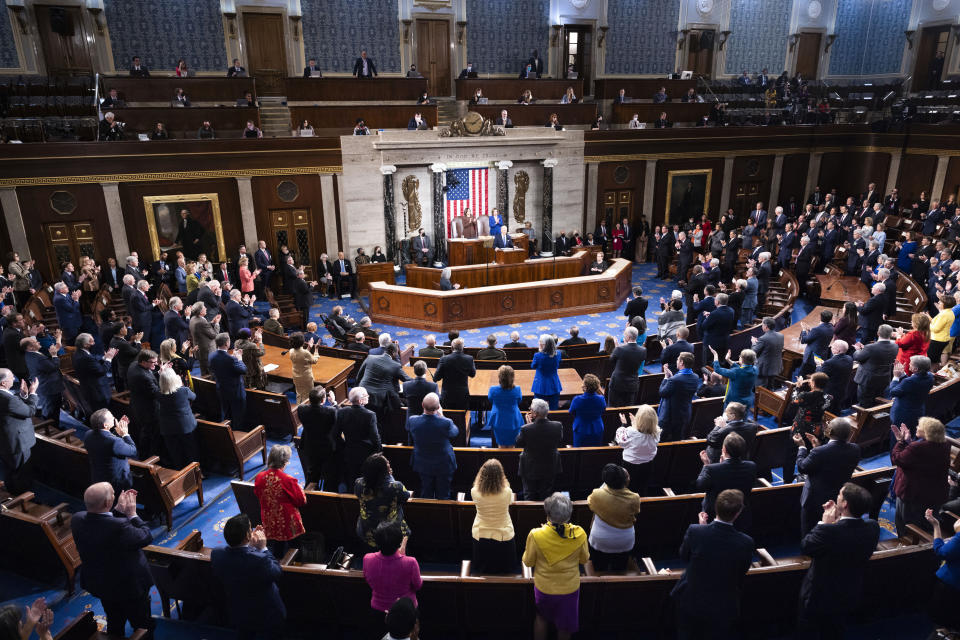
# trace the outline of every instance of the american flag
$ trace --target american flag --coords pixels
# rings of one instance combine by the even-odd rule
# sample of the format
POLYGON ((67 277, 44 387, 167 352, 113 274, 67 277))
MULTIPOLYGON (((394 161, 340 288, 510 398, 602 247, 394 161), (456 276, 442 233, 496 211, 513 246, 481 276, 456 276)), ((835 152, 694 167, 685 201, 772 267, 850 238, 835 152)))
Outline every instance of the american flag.
POLYGON ((453 169, 447 173, 446 216, 448 237, 451 236, 452 219, 461 215, 468 206, 473 216, 488 215, 488 168, 471 168, 469 169, 453 169))

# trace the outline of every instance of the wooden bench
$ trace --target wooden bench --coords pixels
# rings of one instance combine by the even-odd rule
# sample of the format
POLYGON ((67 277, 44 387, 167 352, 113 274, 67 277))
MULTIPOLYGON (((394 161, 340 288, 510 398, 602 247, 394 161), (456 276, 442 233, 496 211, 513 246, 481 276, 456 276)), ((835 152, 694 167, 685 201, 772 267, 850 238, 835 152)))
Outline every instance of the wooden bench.
MULTIPOLYGON (((109 636, 104 632, 99 632, 99 626, 94 617, 94 612, 91 610, 87 610, 79 616, 71 621, 55 636, 55 640, 103 640, 116 639, 116 636, 109 636)), ((128 640, 140 640, 147 637, 147 630, 143 629, 137 629, 129 636, 124 636, 128 640)))
POLYGON ((197 421, 197 434, 202 460, 214 460, 225 468, 236 469, 236 477, 243 478, 245 462, 260 453, 265 466, 267 462, 266 434, 263 426, 259 425, 248 431, 235 431, 230 427, 229 422, 224 423, 201 420, 197 421))

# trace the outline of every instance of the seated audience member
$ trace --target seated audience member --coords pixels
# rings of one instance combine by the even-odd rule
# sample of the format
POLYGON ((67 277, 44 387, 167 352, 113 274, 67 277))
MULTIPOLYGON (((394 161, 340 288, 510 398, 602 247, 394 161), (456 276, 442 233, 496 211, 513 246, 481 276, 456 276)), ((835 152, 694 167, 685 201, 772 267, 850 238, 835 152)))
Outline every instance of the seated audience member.
POLYGON ((166 140, 170 138, 168 130, 164 126, 163 122, 157 122, 153 131, 151 132, 150 137, 151 140, 166 140))
POLYGON ((932 417, 924 417, 919 420, 916 430, 916 439, 912 439, 909 429, 904 425, 891 425, 896 441, 891 454, 891 462, 898 467, 894 480, 894 493, 896 497, 895 526, 899 537, 908 534, 907 523, 925 527, 927 523, 923 516, 927 509, 936 509, 948 499, 948 471, 950 467, 950 444, 946 442, 944 424, 932 417))
POLYGON ((499 116, 495 121, 495 126, 501 126, 505 128, 513 128, 512 118, 511 120, 506 109, 502 109, 499 116))
POLYGON ((188 97, 182 88, 176 88, 174 97, 171 101, 171 106, 176 107, 190 107, 191 103, 188 97))
POLYGON ((579 336, 579 328, 576 324, 569 328, 568 332, 570 337, 560 342, 558 346, 562 348, 573 345, 586 344, 587 340, 579 336))
POLYGON ((284 445, 272 445, 268 457, 267 469, 258 473, 254 480, 255 492, 261 506, 261 520, 268 547, 276 558, 282 558, 293 541, 305 532, 299 509, 306 504, 306 497, 301 486, 294 477, 285 473, 284 469, 291 460, 291 447, 284 445))
POLYGON ((522 390, 514 384, 515 373, 512 367, 505 365, 498 368, 498 384, 490 387, 488 393, 488 398, 491 404, 491 409, 487 417, 487 424, 492 429, 498 446, 502 448, 512 448, 523 424, 523 420, 519 408, 519 404, 522 398, 522 390))
POLYGON ((640 509, 640 496, 628 488, 630 480, 629 474, 623 467, 609 462, 603 467, 602 474, 603 484, 588 496, 588 505, 593 515, 588 539, 590 559, 596 571, 624 571, 636 542, 635 521, 640 509))
POLYGON ((419 474, 421 481, 421 498, 447 500, 450 495, 450 485, 457 466, 451 440, 458 435, 459 430, 450 419, 443 416, 438 395, 431 392, 426 395, 422 402, 423 414, 409 418, 408 426, 413 446, 411 457, 411 467, 419 474))
POLYGON ((457 79, 476 78, 477 76, 477 67, 473 63, 468 61, 466 67, 462 69, 457 79))
POLYGON ((227 78, 242 78, 247 77, 247 72, 245 68, 241 65, 239 59, 234 59, 231 66, 227 70, 227 78))
POLYGON ((559 116, 555 113, 551 113, 547 122, 544 126, 547 128, 553 127, 557 131, 562 131, 563 127, 559 121, 559 116))
POLYGON ((129 74, 132 77, 148 78, 150 75, 148 68, 142 64, 139 56, 134 56, 130 67, 129 74))
POLYGON ((259 106, 255 100, 254 100, 252 92, 246 91, 243 97, 239 98, 236 102, 237 107, 251 108, 259 106))
POLYGON ((932 528, 934 537, 933 544, 934 554, 943 561, 937 572, 932 601, 928 611, 934 622, 939 626, 954 629, 960 627, 960 548, 960 519, 952 519, 954 534, 950 539, 945 541, 942 531, 940 521, 933 510, 926 510, 925 519, 932 528))
POLYGON ((125 107, 126 105, 125 101, 118 96, 117 88, 110 88, 107 97, 102 99, 100 105, 101 109, 120 108, 125 107))
POLYGON ((357 136, 360 135, 369 135, 369 128, 367 127, 363 118, 357 118, 355 126, 353 130, 353 135, 357 136))
POLYGON ((513 525, 509 511, 509 506, 513 500, 513 494, 502 465, 495 457, 487 460, 481 467, 474 481, 470 495, 476 506, 476 514, 472 527, 473 550, 471 571, 473 575, 514 573, 517 569, 517 559, 513 525))
POLYGON ((285 331, 279 320, 280 314, 280 310, 275 307, 271 307, 268 312, 268 318, 265 322, 263 328, 268 332, 280 335, 284 335, 285 331))
MULTIPOLYGON (((32 604, 26 605, 22 612, 19 604, 9 604, 0 606, 0 637, 11 640, 18 640, 30 638, 35 630, 38 640, 55 640, 50 630, 54 620, 53 610, 47 606, 45 598, 39 597, 32 604)), ((57 634, 62 638, 62 634, 57 634)))
POLYGON ((560 493, 553 493, 544 502, 547 521, 542 527, 529 531, 522 559, 523 564, 534 569, 534 595, 536 606, 536 617, 533 636, 537 640, 546 640, 550 626, 556 627, 558 640, 568 640, 579 628, 580 565, 586 563, 590 558, 586 533, 581 526, 570 524, 573 508, 570 498, 560 493))
POLYGON ((336 434, 336 409, 324 403, 328 400, 335 404, 335 398, 331 392, 327 392, 321 387, 315 387, 310 391, 308 403, 302 404, 296 408, 298 418, 302 426, 299 454, 304 473, 305 486, 315 483, 324 490, 336 492, 339 484, 338 441, 336 434))
POLYGON ((608 129, 608 127, 602 115, 603 114, 598 114, 597 117, 591 126, 591 130, 604 130, 608 129))
POLYGON ((713 428, 706 437, 706 453, 711 464, 719 462, 721 457, 721 448, 725 438, 731 433, 736 433, 745 441, 745 450, 744 459, 749 459, 755 437, 759 427, 758 423, 748 420, 746 407, 742 404, 737 402, 730 402, 725 408, 723 414, 715 419, 713 428))
MULTIPOLYGON (((793 435, 793 442, 798 446, 797 461, 797 471, 806 476, 801 497, 801 535, 806 535, 818 522, 823 512, 823 504, 838 492, 840 487, 848 481, 859 463, 861 451, 859 445, 849 442, 854 427, 847 418, 834 418, 827 426, 826 434, 829 440, 826 444, 817 446, 817 441, 813 436, 808 434, 805 443, 799 434, 793 435)), ((794 469, 784 469, 784 483, 793 482, 794 469)))
POLYGON ((425 337, 426 346, 420 349, 418 355, 422 357, 438 358, 443 356, 445 352, 436 346, 436 336, 431 334, 425 337))
POLYGON ((628 427, 625 415, 620 414, 622 426, 617 429, 614 441, 623 448, 621 465, 629 472, 629 489, 644 497, 651 473, 653 460, 656 455, 661 433, 656 412, 653 408, 646 404, 639 406, 628 427))
POLYGON ((417 606, 416 593, 423 585, 418 562, 415 558, 405 555, 405 536, 398 522, 384 522, 378 525, 374 533, 378 551, 367 553, 363 559, 363 576, 371 588, 371 620, 377 628, 376 634, 380 633, 384 624, 384 615, 399 598, 409 598, 415 608, 417 606))
POLYGON ((175 68, 175 77, 191 77, 194 73, 193 71, 188 69, 188 65, 183 58, 179 58, 177 64, 175 68))
POLYGON ((506 360, 507 358, 506 353, 500 349, 496 348, 497 339, 495 335, 491 334, 486 338, 487 347, 477 352, 476 359, 479 360, 506 360))
POLYGON ((575 104, 579 102, 577 96, 575 95, 573 87, 569 86, 566 90, 564 95, 561 100, 561 104, 575 104))
POLYGON ((297 133, 298 137, 310 137, 314 136, 314 128, 310 124, 308 120, 304 119, 298 128, 297 133))
POLYGON ((697 391, 695 395, 699 398, 706 398, 723 397, 726 393, 726 385, 723 381, 723 377, 716 372, 703 373, 703 383, 697 391))
POLYGON ((416 64, 411 64, 410 69, 407 71, 406 76, 408 78, 419 78, 423 77, 421 73, 417 70, 416 64))
POLYGON ((304 69, 303 76, 305 78, 322 78, 322 73, 316 62, 316 58, 310 58, 307 65, 304 69))
POLYGON ((667 117, 667 113, 665 112, 661 112, 659 118, 654 122, 655 128, 670 128, 674 125, 667 117))
POLYGON ((517 103, 525 106, 533 104, 537 101, 534 98, 531 91, 528 89, 523 91, 519 98, 518 97, 517 103))
POLYGON ((520 341, 520 335, 518 331, 513 331, 510 335, 510 342, 504 345, 504 349, 513 348, 525 348, 528 346, 526 344, 520 341))
POLYGON ((720 461, 712 464, 706 449, 700 455, 703 467, 696 481, 696 490, 706 492, 702 504, 702 510, 711 515, 715 513, 715 502, 720 492, 729 489, 739 490, 744 496, 743 509, 735 524, 737 529, 743 531, 749 530, 752 519, 749 496, 752 488, 757 479, 757 468, 755 463, 746 459, 747 450, 745 441, 736 431, 727 434, 722 443, 720 461))
POLYGON ((361 475, 355 479, 354 492, 359 501, 359 516, 357 524, 357 533, 362 542, 371 550, 378 550, 380 541, 375 538, 375 533, 382 523, 398 523, 402 537, 399 547, 399 553, 405 554, 406 542, 411 532, 404 518, 403 506, 412 495, 400 482, 394 480, 389 462, 381 453, 370 455, 363 463, 361 475))
POLYGON ((157 400, 158 412, 158 426, 172 469, 180 469, 195 461, 199 462, 199 446, 196 432, 197 420, 193 413, 191 404, 197 397, 191 389, 183 385, 181 378, 171 367, 160 370, 159 381, 160 394, 157 400))
POLYGON ((262 131, 256 126, 252 120, 248 120, 245 128, 242 132, 241 136, 248 139, 259 138, 263 137, 262 131))
POLYGON ((583 379, 583 393, 573 398, 570 404, 569 411, 574 417, 572 429, 573 433, 573 446, 577 447, 590 446, 601 446, 603 442, 603 414, 606 408, 606 402, 600 391, 600 381, 594 374, 586 374, 583 379))
POLYGON ((624 104, 629 102, 629 98, 625 95, 625 89, 621 88, 618 92, 618 95, 614 99, 614 104, 624 104))
POLYGON ((364 352, 369 352, 372 348, 365 343, 366 336, 362 331, 358 331, 353 337, 352 341, 346 344, 345 349, 364 352))
POLYGON ((428 105, 435 104, 435 101, 429 97, 428 91, 422 91, 419 96, 416 103, 418 105, 428 105))
POLYGON ((644 127, 639 120, 639 113, 634 113, 631 119, 628 123, 628 129, 640 129, 644 127))
POLYGON ((274 637, 281 633, 286 616, 286 608, 281 598, 278 585, 281 577, 281 568, 276 558, 267 548, 267 538, 261 525, 252 530, 249 518, 245 513, 229 518, 224 525, 223 534, 227 546, 213 549, 210 554, 211 568, 224 590, 227 598, 231 625, 238 631, 238 637, 274 637))
POLYGON ((136 445, 129 433, 129 421, 125 416, 117 421, 109 409, 99 409, 92 414, 89 421, 91 429, 84 439, 84 447, 87 451, 91 472, 91 483, 107 482, 117 492, 121 493, 134 485, 128 459, 137 459, 138 453, 136 445))
POLYGON ((802 637, 811 632, 822 638, 845 638, 845 618, 858 607, 863 589, 863 573, 879 541, 880 528, 877 522, 863 516, 870 511, 872 500, 870 493, 859 485, 849 482, 842 485, 835 498, 826 502, 822 519, 801 541, 801 552, 811 558, 811 564, 802 581, 800 594, 799 631, 802 637))
POLYGON ((657 104, 669 102, 669 98, 666 92, 666 87, 661 87, 653 96, 653 103, 657 104))
POLYGON ((414 115, 408 122, 407 129, 410 130, 425 130, 429 129, 429 125, 427 124, 420 111, 416 111, 414 115))
POLYGON ((197 136, 198 139, 216 139, 216 133, 209 120, 204 120, 200 128, 198 129, 197 136))
POLYGON ((522 427, 515 444, 523 450, 520 456, 519 471, 523 487, 523 499, 528 500, 543 500, 552 493, 556 477, 560 470, 560 462, 557 450, 561 444, 563 435, 561 423, 548 420, 549 407, 545 400, 535 398, 531 403, 527 416, 528 423, 522 427))
POLYGON ((99 139, 105 141, 115 141, 124 139, 124 123, 116 122, 114 113, 109 111, 104 114, 104 118, 99 122, 99 139))

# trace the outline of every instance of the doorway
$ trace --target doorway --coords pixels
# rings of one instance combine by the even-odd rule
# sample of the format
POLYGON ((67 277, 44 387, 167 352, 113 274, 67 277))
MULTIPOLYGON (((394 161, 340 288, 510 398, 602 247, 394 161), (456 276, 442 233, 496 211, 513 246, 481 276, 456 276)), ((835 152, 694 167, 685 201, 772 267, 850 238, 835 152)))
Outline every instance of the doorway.
POLYGON ((452 95, 452 87, 450 33, 450 23, 446 20, 424 19, 416 19, 416 53, 417 69, 427 80, 427 91, 430 96, 446 97, 452 95))
POLYGON ((256 79, 258 95, 282 95, 284 90, 284 79, 288 73, 285 54, 283 16, 279 14, 263 13, 243 13, 243 24, 247 54, 247 66, 248 74, 256 79))
POLYGON ((692 30, 689 35, 689 45, 686 65, 683 70, 690 70, 697 76, 712 78, 715 36, 716 32, 712 30, 692 30))
POLYGON ((944 66, 942 59, 937 68, 933 65, 937 52, 946 52, 949 39, 950 25, 941 25, 922 29, 919 44, 917 48, 917 54, 913 80, 913 91, 938 89, 943 76, 944 66))
POLYGON ((592 78, 591 74, 592 66, 592 27, 588 25, 565 25, 564 30, 564 66, 562 70, 562 77, 566 79, 569 73, 568 69, 571 65, 578 78, 583 78, 583 91, 585 95, 592 94, 592 78))
MULTIPOLYGON (((620 222, 625 218, 630 221, 631 227, 634 223, 633 216, 633 189, 626 190, 610 190, 604 191, 603 197, 602 220, 606 222, 607 227, 610 231, 615 228, 616 223, 620 222)), ((598 227, 601 220, 598 219, 597 223, 598 227)))
POLYGON ((41 42, 47 73, 51 75, 91 75, 93 71, 91 56, 87 43, 93 40, 88 35, 84 26, 80 7, 69 7, 35 4, 34 9, 36 14, 38 34, 41 42))
POLYGON ((763 181, 740 181, 735 184, 734 193, 734 200, 732 207, 736 216, 737 220, 747 220, 750 214, 755 208, 757 202, 760 201, 760 190, 763 185, 763 181))
POLYGON ((280 256, 280 246, 286 245, 294 257, 295 263, 303 268, 308 280, 313 280, 315 259, 319 257, 324 249, 317 243, 316 237, 323 237, 323 231, 318 224, 316 230, 311 223, 311 210, 306 207, 296 209, 270 209, 270 215, 271 233, 268 245, 274 256, 280 256))
POLYGON ((79 273, 79 260, 81 256, 88 256, 98 261, 96 244, 93 233, 93 224, 89 221, 67 223, 55 223, 43 225, 48 261, 48 273, 55 274, 61 274, 63 263, 72 262, 79 273))
POLYGON ((795 74, 799 74, 804 78, 811 81, 817 78, 821 48, 822 34, 815 32, 800 33, 797 45, 797 55, 795 69, 795 74))

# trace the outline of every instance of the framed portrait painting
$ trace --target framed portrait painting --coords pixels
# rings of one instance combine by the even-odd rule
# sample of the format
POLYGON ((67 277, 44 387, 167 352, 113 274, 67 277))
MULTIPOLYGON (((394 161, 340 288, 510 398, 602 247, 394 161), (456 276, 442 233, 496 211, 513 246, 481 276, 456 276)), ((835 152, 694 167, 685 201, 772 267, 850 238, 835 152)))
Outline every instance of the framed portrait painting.
POLYGON ((145 196, 143 199, 148 231, 154 260, 158 259, 162 251, 170 252, 182 251, 187 261, 196 260, 200 254, 205 254, 210 262, 220 262, 225 254, 224 242, 218 194, 214 193, 173 195, 145 196))
POLYGON ((684 224, 691 218, 698 223, 703 214, 708 212, 712 179, 712 169, 684 170, 669 171, 667 177, 667 191, 665 221, 671 224, 684 224))

